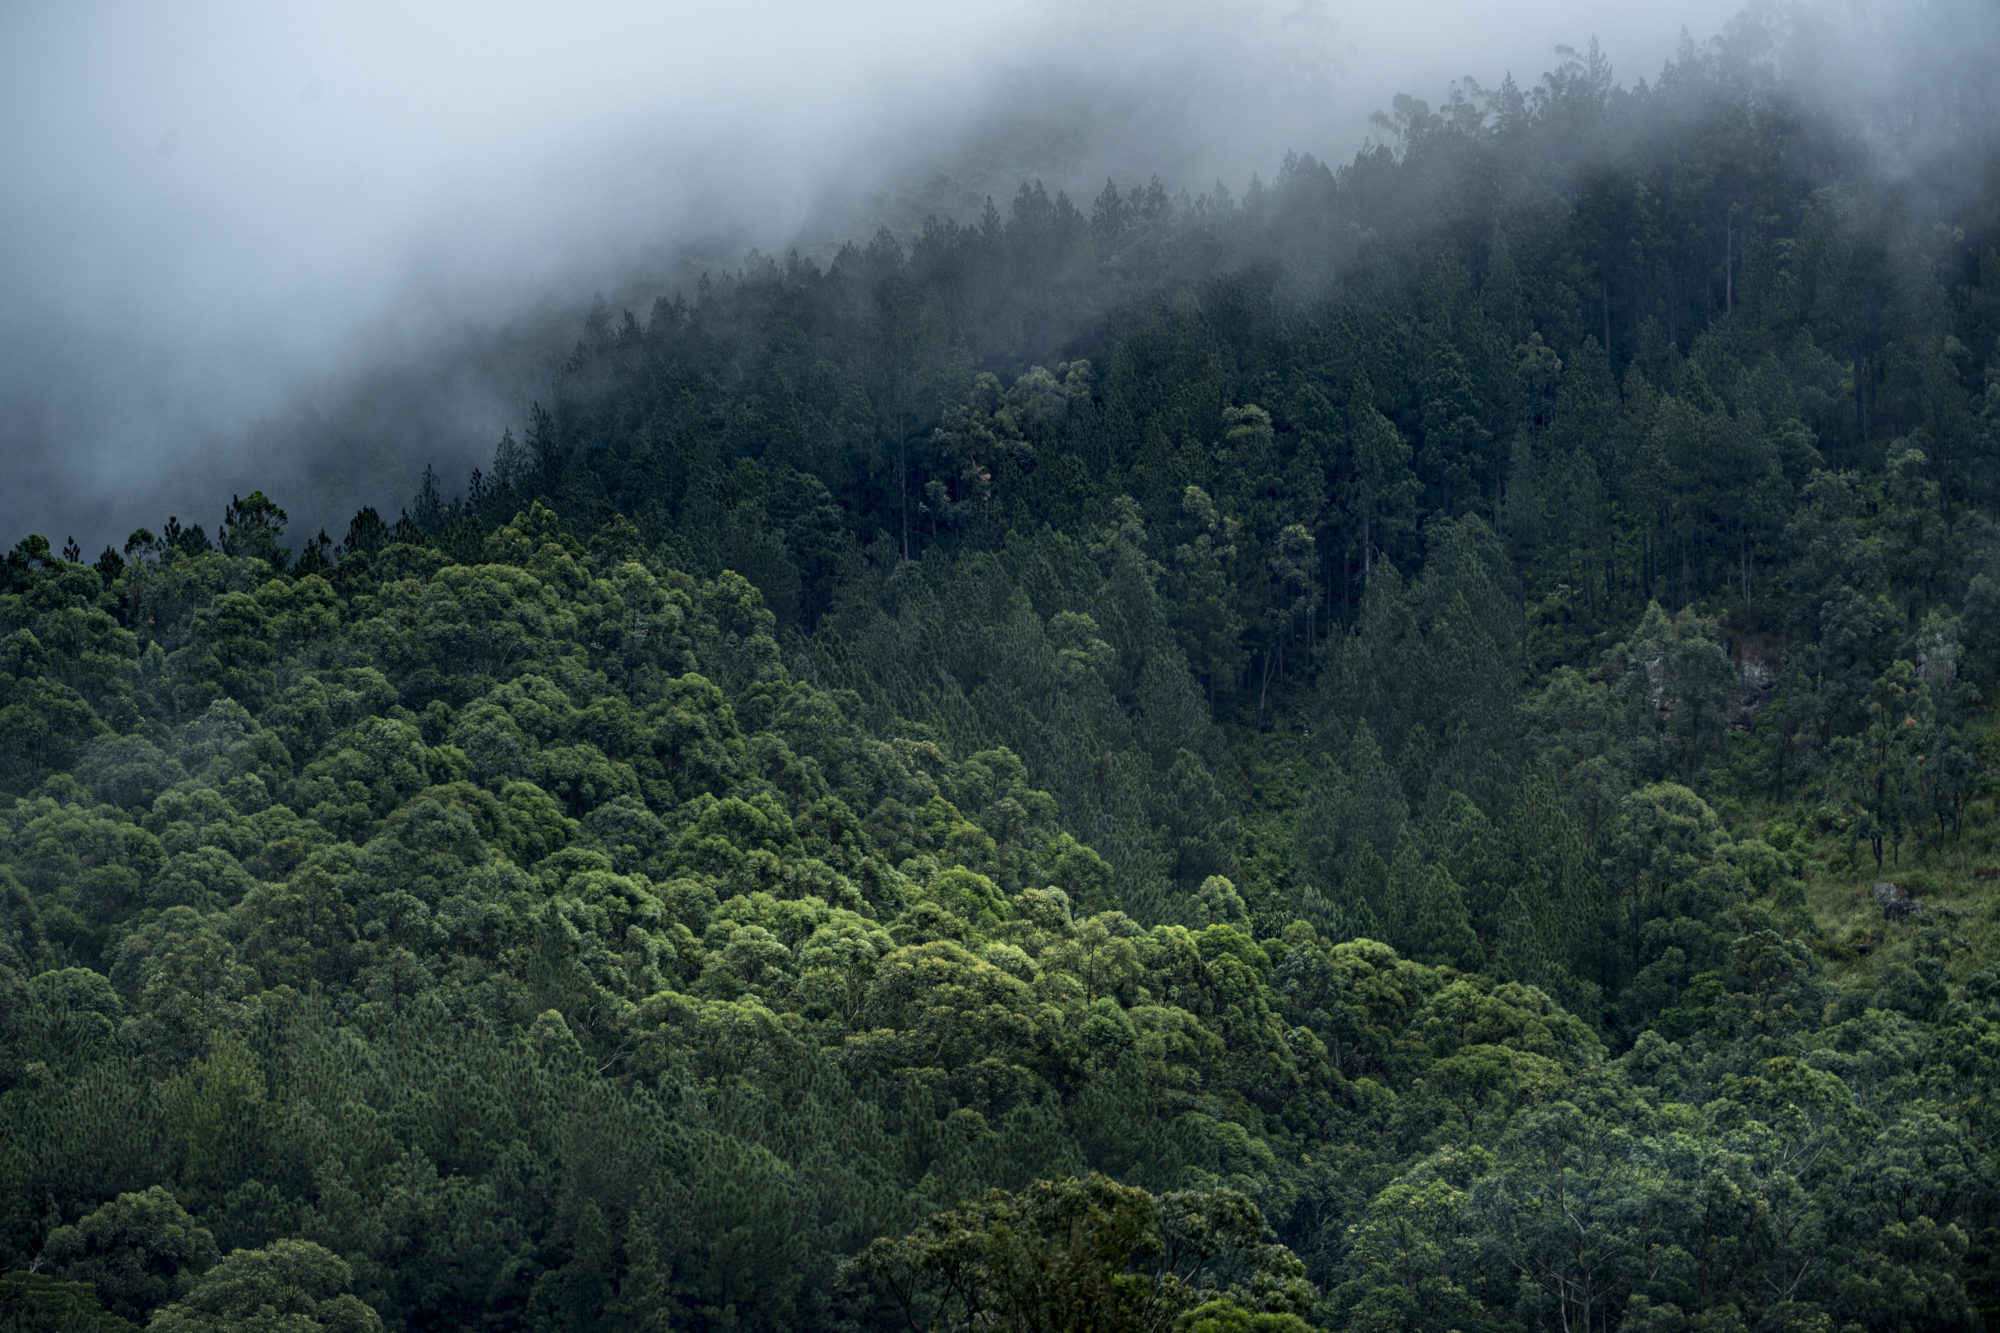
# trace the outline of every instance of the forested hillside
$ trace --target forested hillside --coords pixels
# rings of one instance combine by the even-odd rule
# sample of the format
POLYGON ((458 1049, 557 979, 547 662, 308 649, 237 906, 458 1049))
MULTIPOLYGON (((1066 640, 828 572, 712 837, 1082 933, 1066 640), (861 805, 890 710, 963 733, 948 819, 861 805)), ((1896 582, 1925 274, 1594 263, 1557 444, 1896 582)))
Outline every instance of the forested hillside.
POLYGON ((545 400, 461 491, 428 472, 408 508, 300 543, 277 500, 233 496, 214 530, 175 517, 97 558, 29 536, 0 573, 0 1328, 575 1329, 1797 1330, 1979 1328, 2000 1306, 2000 958, 1993 693, 2000 683, 2000 111, 1977 60, 1862 123, 1780 81, 1770 35, 1747 23, 1627 87, 1593 46, 1533 84, 1395 102, 1371 148, 1336 169, 1302 156, 1240 198, 1108 185, 1088 207, 1028 182, 1007 208, 842 250, 829 265, 757 257, 640 317, 595 306, 545 400))

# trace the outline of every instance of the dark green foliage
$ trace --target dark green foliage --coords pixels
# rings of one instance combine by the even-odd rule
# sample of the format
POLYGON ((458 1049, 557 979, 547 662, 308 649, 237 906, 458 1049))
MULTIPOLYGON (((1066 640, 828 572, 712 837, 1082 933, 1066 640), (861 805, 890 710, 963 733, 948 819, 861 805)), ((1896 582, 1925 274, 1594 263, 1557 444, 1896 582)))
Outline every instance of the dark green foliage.
POLYGON ((138 1326, 104 1310, 96 1288, 86 1282, 60 1282, 36 1273, 10 1273, 0 1276, 0 1329, 8 1333, 127 1333, 138 1326))
POLYGON ((1140 1330, 1170 1327, 1260 1328, 1301 1329, 1314 1296, 1297 1259, 1274 1242, 1250 1200, 1232 1192, 1174 1193, 1160 1198, 1096 1174, 1038 1182, 1016 1196, 999 1190, 930 1219, 910 1237, 873 1242, 846 1270, 848 1280, 861 1288, 879 1287, 887 1305, 911 1330, 1001 1327, 1044 1333, 1073 1329, 1140 1330))

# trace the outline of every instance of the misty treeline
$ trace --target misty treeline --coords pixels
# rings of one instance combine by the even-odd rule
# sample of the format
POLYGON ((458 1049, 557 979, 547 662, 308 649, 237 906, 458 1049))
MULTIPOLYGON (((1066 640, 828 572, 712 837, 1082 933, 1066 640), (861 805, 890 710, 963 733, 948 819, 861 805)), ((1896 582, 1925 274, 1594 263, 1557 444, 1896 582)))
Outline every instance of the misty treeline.
POLYGON ((1003 213, 846 249, 828 265, 758 259, 636 319, 595 308, 549 399, 460 494, 432 475, 393 523, 372 510, 294 550, 272 498, 233 497, 214 533, 174 520, 97 559, 29 537, 0 569, 0 1328, 1797 1330, 1973 1328, 1997 1305, 2000 989, 1988 898, 1995 860, 1992 693, 2000 654, 2000 252, 1979 72, 1860 128, 1786 89, 1749 25, 1626 90, 1593 48, 1532 86, 1396 103, 1375 146, 1336 170, 1302 156, 1240 198, 1109 187, 1087 208, 1028 184, 1003 213))

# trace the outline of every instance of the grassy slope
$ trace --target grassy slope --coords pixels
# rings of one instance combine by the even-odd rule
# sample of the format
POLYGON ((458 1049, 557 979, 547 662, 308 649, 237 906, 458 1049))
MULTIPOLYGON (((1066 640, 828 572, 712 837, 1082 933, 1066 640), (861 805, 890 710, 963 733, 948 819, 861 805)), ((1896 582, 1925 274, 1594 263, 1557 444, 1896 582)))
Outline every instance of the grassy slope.
MULTIPOLYGON (((1807 904, 1816 932, 1814 945, 1827 964, 1826 980, 1850 992, 1872 991, 1887 968, 1913 960, 1925 926, 1946 926, 1956 938, 1949 969, 1956 981, 2000 962, 2000 878, 1981 879, 1982 873, 2000 876, 2000 781, 1989 775, 1979 796, 1969 802, 1959 837, 1939 837, 1935 830, 1909 839, 1877 869, 1866 843, 1847 834, 1828 810, 1796 806, 1766 808, 1734 830, 1775 838, 1797 828, 1791 851, 1805 883, 1807 904), (1924 910, 1902 923, 1889 922, 1871 894, 1873 884, 1885 880, 1906 886, 1924 910)), ((1989 711, 1970 730, 1991 771, 2000 741, 2000 710, 1989 711)))

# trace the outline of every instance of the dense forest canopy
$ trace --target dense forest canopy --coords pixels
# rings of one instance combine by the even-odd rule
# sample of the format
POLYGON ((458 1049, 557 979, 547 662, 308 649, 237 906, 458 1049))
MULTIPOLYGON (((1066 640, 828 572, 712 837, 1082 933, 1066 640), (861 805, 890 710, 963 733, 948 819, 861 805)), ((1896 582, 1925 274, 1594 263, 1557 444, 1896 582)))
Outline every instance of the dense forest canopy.
POLYGON ((1300 155, 1238 197, 1109 184, 1087 205, 1031 182, 984 214, 843 248, 828 264, 758 256, 639 317, 595 304, 545 399, 460 491, 428 471, 409 506, 303 542, 263 492, 232 498, 214 532, 175 517, 98 557, 30 535, 0 570, 0 1328, 1776 1330, 1978 1328, 2000 1305, 2000 966, 1995 691, 2000 661, 2000 104, 1977 57, 1850 116, 1779 75, 1800 39, 1747 21, 1628 87, 1593 43, 1535 83, 1396 99, 1370 148, 1337 168, 1300 155))

